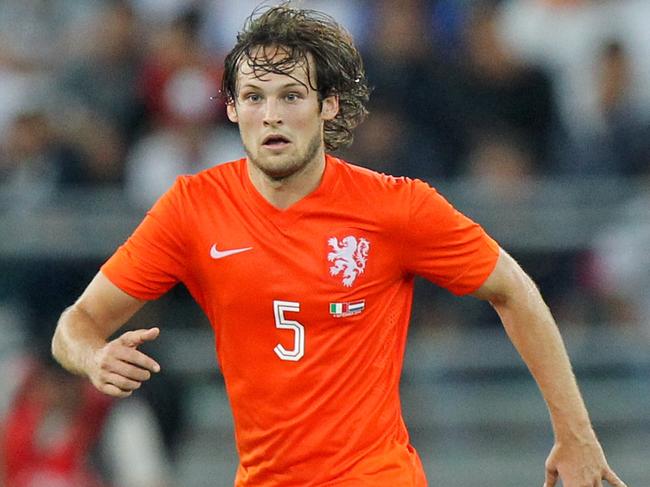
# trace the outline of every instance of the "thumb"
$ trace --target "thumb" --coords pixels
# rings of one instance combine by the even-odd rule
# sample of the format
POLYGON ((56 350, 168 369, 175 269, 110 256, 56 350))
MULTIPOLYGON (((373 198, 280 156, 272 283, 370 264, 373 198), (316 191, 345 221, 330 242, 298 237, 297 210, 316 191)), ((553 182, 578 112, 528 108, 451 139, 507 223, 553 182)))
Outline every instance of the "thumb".
POLYGON ((139 346, 148 341, 153 341, 160 335, 160 330, 157 326, 152 328, 135 330, 124 333, 120 338, 120 339, 124 345, 135 348, 139 346))

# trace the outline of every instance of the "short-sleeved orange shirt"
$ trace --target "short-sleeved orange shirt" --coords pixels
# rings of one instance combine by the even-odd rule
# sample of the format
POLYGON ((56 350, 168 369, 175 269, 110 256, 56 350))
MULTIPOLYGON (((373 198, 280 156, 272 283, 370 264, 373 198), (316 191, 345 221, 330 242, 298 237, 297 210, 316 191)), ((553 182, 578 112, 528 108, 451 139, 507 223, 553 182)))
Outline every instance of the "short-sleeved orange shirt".
POLYGON ((472 292, 480 286, 495 267, 499 246, 476 224, 458 212, 425 182, 379 174, 328 156, 322 182, 314 192, 284 211, 271 206, 256 190, 248 178, 245 159, 220 165, 194 176, 181 177, 153 207, 131 237, 102 267, 102 272, 121 289, 139 299, 155 299, 182 281, 207 315, 214 330, 217 354, 231 403, 240 463, 236 478, 236 486, 274 486, 419 487, 427 485, 420 460, 412 447, 402 418, 398 390, 411 305, 414 275, 420 275, 458 295, 472 292))

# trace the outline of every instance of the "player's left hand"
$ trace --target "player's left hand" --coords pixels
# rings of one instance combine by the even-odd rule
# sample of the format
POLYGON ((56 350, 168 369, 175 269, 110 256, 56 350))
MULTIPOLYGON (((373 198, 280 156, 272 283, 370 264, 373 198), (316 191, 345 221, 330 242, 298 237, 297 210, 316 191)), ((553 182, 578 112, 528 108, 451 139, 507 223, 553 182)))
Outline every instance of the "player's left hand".
POLYGON ((628 487, 609 466, 602 448, 595 436, 586 442, 566 442, 556 441, 546 461, 546 471, 544 487, 555 487, 559 477, 562 481, 564 487, 604 487, 603 479, 613 487, 628 487))

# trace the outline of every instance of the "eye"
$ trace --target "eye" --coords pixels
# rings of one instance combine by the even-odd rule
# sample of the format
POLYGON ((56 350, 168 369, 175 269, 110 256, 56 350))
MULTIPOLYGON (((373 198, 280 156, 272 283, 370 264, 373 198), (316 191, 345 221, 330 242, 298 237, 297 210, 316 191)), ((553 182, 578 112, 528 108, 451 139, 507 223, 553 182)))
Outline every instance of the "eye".
POLYGON ((286 101, 291 102, 295 102, 302 98, 298 93, 292 92, 290 93, 288 93, 285 97, 286 101))
POLYGON ((260 95, 256 93, 249 93, 244 95, 243 97, 245 101, 253 103, 258 103, 262 99, 260 95))

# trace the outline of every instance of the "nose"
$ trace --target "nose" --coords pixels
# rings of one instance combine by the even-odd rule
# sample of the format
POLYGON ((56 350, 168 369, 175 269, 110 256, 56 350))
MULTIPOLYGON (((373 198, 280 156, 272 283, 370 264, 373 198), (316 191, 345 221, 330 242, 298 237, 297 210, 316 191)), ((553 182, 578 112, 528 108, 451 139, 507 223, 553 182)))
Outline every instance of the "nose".
POLYGON ((265 109, 263 122, 265 126, 276 126, 282 124, 282 118, 280 114, 279 107, 277 101, 271 98, 267 98, 265 105, 265 109))

